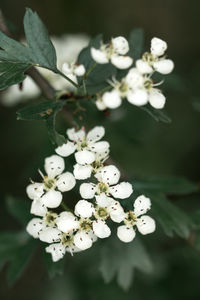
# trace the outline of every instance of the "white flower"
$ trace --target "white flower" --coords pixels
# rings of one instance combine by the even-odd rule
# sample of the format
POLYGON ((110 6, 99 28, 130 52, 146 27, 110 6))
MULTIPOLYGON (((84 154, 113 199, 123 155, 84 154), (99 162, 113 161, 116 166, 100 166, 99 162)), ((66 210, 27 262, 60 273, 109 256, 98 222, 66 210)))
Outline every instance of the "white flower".
POLYGON ((65 166, 63 158, 56 155, 51 155, 53 156, 45 158, 45 163, 44 168, 48 176, 45 176, 40 172, 43 178, 43 183, 33 183, 28 186, 26 190, 28 197, 33 200, 31 208, 31 213, 36 215, 43 216, 46 214, 47 210, 46 208, 55 208, 59 206, 62 200, 62 193, 70 190, 76 185, 76 181, 73 175, 69 172, 62 173, 65 166))
POLYGON ((105 222, 106 221, 101 220, 97 219, 99 220, 94 221, 92 225, 93 225, 93 230, 96 236, 100 238, 106 238, 110 236, 111 232, 110 228, 109 228, 105 222))
POLYGON ((154 219, 153 220, 150 216, 142 215, 145 214, 151 207, 151 200, 143 195, 141 195, 135 200, 134 205, 134 211, 128 211, 124 220, 125 225, 119 226, 117 231, 117 235, 120 240, 124 242, 130 242, 134 239, 135 235, 135 232, 133 227, 136 226, 139 232, 144 235, 149 234, 155 231, 156 225, 154 219))
POLYGON ((62 211, 56 219, 55 222, 59 230, 60 230, 65 233, 69 233, 74 231, 78 229, 79 227, 79 222, 75 216, 70 212, 68 212, 64 211, 63 213, 62 211))
POLYGON ((43 228, 39 233, 39 239, 44 242, 49 243, 57 242, 60 241, 61 231, 59 229, 52 227, 45 227, 47 228, 43 228))
POLYGON ((122 199, 127 198, 131 195, 133 191, 132 186, 129 182, 124 182, 117 184, 119 180, 120 176, 120 173, 118 169, 114 166, 110 165, 111 166, 106 166, 101 169, 95 175, 99 182, 96 185, 92 183, 85 183, 81 184, 80 189, 80 193, 83 199, 90 199, 94 198, 95 194, 99 194, 104 193, 107 195, 111 194, 113 197, 122 199))
POLYGON ((69 63, 65 62, 62 67, 62 72, 69 78, 74 82, 77 84, 78 83, 77 76, 80 77, 78 76, 82 76, 84 75, 86 71, 84 65, 80 64, 73 63, 69 63))
POLYGON ((85 166, 79 164, 75 164, 77 165, 74 165, 74 169, 73 171, 75 178, 79 180, 83 180, 91 177, 91 174, 93 169, 91 165, 87 165, 85 166))
POLYGON ((84 127, 77 131, 73 128, 67 130, 67 132, 68 138, 72 141, 67 141, 67 143, 56 149, 56 153, 60 155, 65 157, 68 156, 74 152, 77 151, 75 154, 75 158, 78 164, 82 165, 86 165, 91 164, 95 161, 96 156, 96 153, 103 153, 107 151, 108 153, 109 149, 109 143, 105 141, 98 141, 104 136, 105 132, 105 131, 104 127, 100 126, 96 126, 86 134, 84 127))
POLYGON ((115 66, 120 69, 124 69, 128 68, 132 65, 133 61, 132 57, 127 56, 123 56, 129 51, 129 46, 127 41, 124 37, 118 36, 120 37, 113 38, 109 44, 102 44, 99 50, 93 47, 91 49, 91 55, 94 60, 98 63, 100 64, 104 64, 109 63, 109 60, 115 66))

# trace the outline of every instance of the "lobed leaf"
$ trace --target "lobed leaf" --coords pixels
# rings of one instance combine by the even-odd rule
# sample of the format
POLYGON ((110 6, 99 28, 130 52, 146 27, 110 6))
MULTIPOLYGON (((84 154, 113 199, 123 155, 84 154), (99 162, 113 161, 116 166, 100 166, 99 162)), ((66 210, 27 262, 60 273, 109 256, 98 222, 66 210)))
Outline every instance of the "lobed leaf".
POLYGON ((110 239, 110 241, 107 241, 107 245, 102 248, 101 258, 100 265, 100 270, 102 275, 105 282, 109 283, 116 275, 118 284, 125 290, 129 289, 132 283, 134 271, 137 269, 142 271, 148 273, 152 272, 153 267, 150 259, 142 243, 141 243, 137 237, 132 243, 126 244, 128 243, 123 243, 117 239, 110 239))

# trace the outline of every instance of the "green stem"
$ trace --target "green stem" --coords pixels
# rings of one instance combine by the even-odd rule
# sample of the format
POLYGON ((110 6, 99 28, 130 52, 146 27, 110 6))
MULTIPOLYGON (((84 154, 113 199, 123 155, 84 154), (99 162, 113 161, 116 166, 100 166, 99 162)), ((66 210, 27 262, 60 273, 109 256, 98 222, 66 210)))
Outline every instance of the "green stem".
POLYGON ((68 81, 74 86, 77 88, 79 87, 78 84, 77 84, 64 74, 59 70, 56 72, 68 81))
POLYGON ((67 211, 71 211, 68 207, 64 202, 63 200, 61 203, 62 208, 66 210, 67 211))
POLYGON ((97 65, 97 63, 94 63, 90 68, 86 74, 85 77, 86 79, 89 75, 94 69, 97 65))
POLYGON ((85 81, 83 78, 83 84, 84 94, 87 95, 87 91, 85 81))

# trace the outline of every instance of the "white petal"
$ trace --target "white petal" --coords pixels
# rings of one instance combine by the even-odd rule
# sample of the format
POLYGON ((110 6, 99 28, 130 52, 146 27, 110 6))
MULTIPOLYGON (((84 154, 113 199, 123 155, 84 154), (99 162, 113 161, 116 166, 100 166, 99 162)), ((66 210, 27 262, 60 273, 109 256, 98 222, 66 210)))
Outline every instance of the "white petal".
POLYGON ((59 206, 62 200, 62 195, 60 191, 50 190, 41 198, 44 205, 49 208, 55 208, 59 206))
POLYGON ((87 136, 87 140, 89 143, 94 142, 96 142, 100 140, 105 134, 105 128, 102 126, 97 126, 93 128, 93 129, 88 132, 87 136))
POLYGON ((30 213, 38 216, 45 216, 47 212, 47 209, 43 203, 41 199, 37 199, 33 200, 31 207, 30 213))
POLYGON ((86 71, 84 65, 80 64, 82 65, 75 66, 74 71, 75 75, 79 76, 83 76, 84 75, 86 71))
POLYGON ((164 107, 166 100, 165 96, 157 89, 152 89, 149 95, 149 103, 156 109, 162 109, 164 107))
POLYGON ((69 233, 79 228, 79 223, 74 215, 70 212, 62 212, 56 219, 56 224, 59 230, 60 230, 65 233, 69 233))
POLYGON ((64 159, 61 157, 57 155, 52 155, 52 156, 45 159, 45 164, 44 166, 45 170, 49 177, 53 178, 58 175, 60 175, 63 171, 65 167, 64 159))
POLYGON ((94 198, 94 196, 96 192, 97 189, 95 184, 89 183, 84 183, 80 185, 80 194, 82 198, 86 199, 90 199, 94 198))
POLYGON ((133 63, 133 59, 131 57, 127 56, 112 55, 111 60, 112 64, 119 69, 125 69, 129 68, 132 64, 133 63))
POLYGON ((117 167, 113 166, 115 165, 110 165, 102 168, 95 176, 95 177, 97 176, 100 181, 109 185, 113 185, 118 183, 120 176, 120 172, 117 167))
POLYGON ((117 230, 117 235, 119 239, 123 242, 128 243, 132 241, 135 237, 135 235, 136 235, 134 230, 133 227, 129 227, 125 225, 121 225, 123 226, 119 226, 117 230))
POLYGON ((154 219, 153 219, 149 216, 141 216, 137 221, 136 225, 140 233, 144 235, 149 234, 154 232, 156 228, 156 225, 154 219))
POLYGON ((72 68, 70 64, 66 62, 66 64, 65 62, 62 66, 62 72, 66 75, 68 75, 72 73, 72 71, 73 73, 72 68))
POLYGON ((93 163, 95 160, 95 154, 92 152, 88 150, 82 150, 75 153, 75 158, 78 164, 82 165, 89 164, 93 163))
POLYGON ((129 46, 128 42, 124 37, 120 36, 112 39, 112 44, 114 48, 114 50, 117 54, 121 55, 125 55, 129 50, 129 46))
POLYGON ((52 244, 45 248, 46 252, 51 254, 52 255, 52 259, 55 263, 56 262, 63 258, 65 254, 66 250, 65 249, 66 247, 60 243, 55 243, 53 244, 52 244))
POLYGON ((94 61, 95 61, 100 64, 105 64, 109 62, 108 58, 107 57, 106 53, 98 49, 92 47, 91 50, 91 55, 94 61))
POLYGON ((87 233, 80 231, 78 232, 74 235, 74 242, 76 246, 77 247, 82 250, 85 250, 91 247, 93 243, 91 237, 87 233))
POLYGON ((104 141, 99 141, 101 142, 97 142, 93 144, 88 145, 89 149, 94 152, 100 152, 100 153, 108 151, 108 150, 110 146, 110 144, 108 142, 104 141))
POLYGON ((74 211, 76 215, 82 218, 89 218, 93 215, 94 211, 94 207, 92 203, 88 201, 84 200, 79 200, 76 205, 74 211))
POLYGON ((100 238, 107 238, 109 235, 110 237, 111 231, 110 229, 104 221, 100 220, 97 220, 93 222, 93 230, 96 236, 100 238))
POLYGON ((152 67, 147 63, 149 62, 144 61, 141 59, 140 59, 136 61, 136 67, 140 73, 145 74, 149 74, 153 72, 153 71, 152 67))
POLYGON ((90 237, 93 243, 97 241, 98 238, 97 237, 93 232, 92 230, 90 231, 87 232, 87 233, 90 237))
POLYGON ((101 100, 103 99, 99 99, 94 103, 96 103, 97 109, 101 111, 105 110, 107 108, 103 101, 101 100))
POLYGON ((142 106, 146 104, 147 104, 148 100, 148 96, 147 92, 143 89, 137 89, 132 91, 130 90, 127 94, 127 99, 130 103, 135 105, 138 106, 142 106))
POLYGON ((174 64, 172 60, 168 59, 163 59, 165 60, 159 60, 161 61, 154 62, 153 66, 156 71, 160 73, 166 75, 164 74, 168 74, 172 72, 174 68, 174 64))
POLYGON ((73 142, 68 141, 67 143, 63 144, 63 145, 56 148, 55 151, 58 155, 65 157, 69 156, 70 155, 75 152, 75 151, 77 147, 73 142))
POLYGON ((39 239, 44 242, 49 243, 56 242, 60 241, 61 234, 60 230, 59 230, 56 228, 51 227, 47 227, 43 229, 39 232, 39 239))
POLYGON ((118 201, 113 201, 112 203, 107 209, 110 215, 110 218, 115 222, 119 223, 123 221, 126 215, 123 208, 118 201))
POLYGON ((143 76, 137 69, 138 68, 131 68, 128 73, 125 79, 127 84, 133 89, 136 88, 143 88, 144 81, 144 77, 143 76))
POLYGON ((26 230, 29 234, 35 238, 38 238, 39 236, 39 231, 43 229, 45 226, 46 228, 46 226, 42 219, 38 218, 34 218, 32 219, 31 219, 27 225, 26 230))
POLYGON ((82 141, 85 137, 85 131, 83 127, 79 130, 77 131, 76 132, 74 128, 69 129, 67 130, 67 134, 70 140, 73 141, 82 141))
POLYGON ((138 197, 137 198, 134 203, 134 212, 136 216, 139 216, 146 213, 151 207, 151 203, 150 199, 146 197, 143 195, 142 195, 138 197))
POLYGON ((63 192, 70 191, 75 186, 76 182, 76 181, 72 173, 68 172, 66 172, 62 174, 57 178, 56 185, 59 190, 59 191, 63 192))
POLYGON ((75 178, 79 180, 83 180, 91 177, 92 169, 93 169, 91 165, 81 166, 83 165, 76 164, 75 166, 74 164, 74 169, 73 171, 75 178))
POLYGON ((107 107, 111 109, 114 109, 120 106, 122 102, 122 101, 119 91, 118 91, 114 89, 113 90, 109 92, 105 92, 103 95, 102 99, 104 103, 106 106, 107 107))
POLYGON ((130 183, 126 182, 121 182, 121 183, 117 185, 110 188, 109 191, 112 196, 116 198, 123 199, 130 197, 130 195, 131 195, 133 191, 132 186, 130 183))
POLYGON ((26 189, 26 192, 29 198, 33 200, 34 199, 40 198, 44 192, 43 187, 44 189, 44 185, 41 183, 34 183, 29 185, 28 185, 26 189))
POLYGON ((73 257, 73 253, 77 253, 82 251, 82 250, 74 245, 70 246, 67 246, 66 248, 66 252, 69 252, 73 257))
POLYGON ((164 54, 167 48, 167 43, 164 41, 158 38, 154 37, 151 41, 151 53, 156 56, 160 56, 164 54))
POLYGON ((115 200, 112 198, 107 196, 103 193, 99 194, 101 195, 97 195, 95 196, 97 205, 100 207, 107 207, 115 200))

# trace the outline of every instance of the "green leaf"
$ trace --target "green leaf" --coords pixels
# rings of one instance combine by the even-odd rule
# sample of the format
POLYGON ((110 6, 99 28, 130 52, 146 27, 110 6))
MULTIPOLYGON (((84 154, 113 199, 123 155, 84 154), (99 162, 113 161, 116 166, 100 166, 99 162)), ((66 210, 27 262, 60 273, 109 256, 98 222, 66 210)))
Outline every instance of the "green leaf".
POLYGON ((17 119, 20 120, 25 120, 29 121, 36 120, 45 120, 49 118, 50 116, 54 115, 54 113, 59 111, 65 104, 65 102, 63 101, 44 101, 42 102, 34 105, 30 105, 17 111, 17 119))
POLYGON ((64 101, 58 100, 60 101, 45 101, 35 105, 31 105, 21 109, 17 111, 17 119, 20 120, 30 120, 28 121, 37 120, 44 120, 46 124, 48 131, 49 136, 53 144, 57 144, 59 146, 66 142, 66 141, 65 137, 57 133, 56 129, 55 128, 55 121, 56 115, 62 108, 65 104, 65 101, 64 101))
POLYGON ((6 206, 8 211, 17 221, 25 227, 30 219, 30 201, 27 201, 12 197, 13 196, 7 196, 6 199, 6 206))
POLYGON ((9 284, 12 285, 18 280, 23 273, 31 259, 33 254, 35 250, 36 245, 36 241, 34 239, 30 239, 26 245, 21 248, 16 250, 12 258, 12 262, 9 264, 7 272, 7 279, 9 284))
POLYGON ((46 119, 46 124, 48 131, 49 137, 52 143, 58 145, 56 146, 60 146, 66 142, 66 138, 62 135, 61 135, 57 132, 55 128, 55 123, 56 113, 55 111, 54 115, 53 115, 46 119))
POLYGON ((5 62, 0 62, 0 90, 3 90, 12 85, 15 84, 22 82, 25 78, 26 77, 24 74, 24 72, 31 66, 28 64, 15 63, 5 62))
POLYGON ((179 236, 186 239, 189 237, 191 230, 193 227, 193 223, 191 219, 186 213, 176 206, 165 197, 164 195, 160 194, 148 194, 146 195, 150 197, 152 204, 151 211, 155 219, 159 222, 163 229, 166 235, 170 237, 174 236, 174 232, 175 233, 179 236))
POLYGON ((156 109, 152 107, 149 105, 142 107, 139 108, 147 112, 154 120, 158 122, 160 121, 166 123, 171 123, 171 119, 170 118, 164 110, 156 109))
POLYGON ((57 63, 56 52, 54 47, 49 37, 49 35, 45 26, 37 14, 37 13, 32 11, 31 9, 27 8, 24 19, 24 27, 27 43, 29 47, 31 50, 32 55, 32 59, 35 63, 41 65, 39 66, 47 68, 56 72, 57 70, 57 63))
POLYGON ((56 52, 54 47, 50 39, 47 31, 44 25, 36 13, 31 11, 33 10, 27 9, 24 19, 24 27, 27 40, 27 45, 22 44, 9 37, 0 31, 0 48, 4 49, 0 51, 0 73, 2 73, 0 76, 0 90, 4 89, 11 85, 21 82, 25 79, 24 73, 29 67, 34 66, 40 66, 51 70, 57 73, 57 63, 56 52))
POLYGON ((193 107, 196 111, 200 112, 200 99, 199 98, 195 98, 197 99, 194 99, 192 105, 193 103, 193 107))
POLYGON ((118 284, 125 290, 129 289, 132 283, 134 271, 136 269, 146 273, 150 273, 153 269, 151 261, 144 247, 137 237, 132 243, 125 244, 115 238, 116 239, 110 239, 102 248, 101 258, 100 265, 100 270, 105 282, 109 283, 116 275, 118 284))
POLYGON ((135 28, 130 32, 129 39, 129 45, 130 49, 128 55, 132 57, 135 60, 140 59, 143 51, 144 43, 144 32, 142 28, 135 28))
POLYGON ((145 193, 146 192, 158 192, 166 194, 173 194, 180 195, 189 194, 197 191, 198 190, 198 186, 187 179, 183 177, 169 176, 171 177, 165 177, 159 176, 161 177, 152 177, 150 178, 137 180, 137 178, 133 183, 134 189, 141 192, 145 193))

